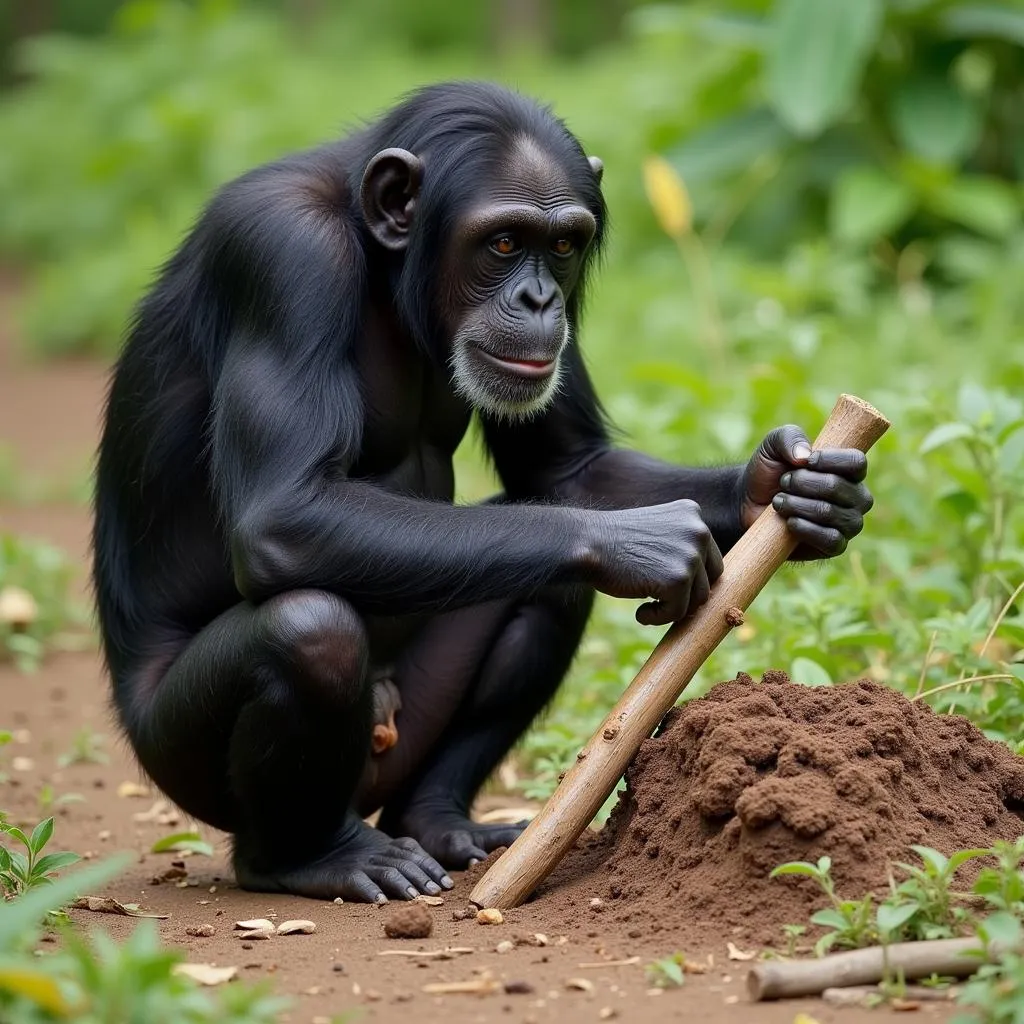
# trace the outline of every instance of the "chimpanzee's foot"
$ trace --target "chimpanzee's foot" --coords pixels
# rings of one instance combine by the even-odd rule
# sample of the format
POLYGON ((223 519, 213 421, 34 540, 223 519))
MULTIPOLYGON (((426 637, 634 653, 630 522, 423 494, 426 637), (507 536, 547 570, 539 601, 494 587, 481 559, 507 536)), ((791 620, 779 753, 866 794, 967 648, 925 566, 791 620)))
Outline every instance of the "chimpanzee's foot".
POLYGON ((517 839, 529 822, 523 821, 513 824, 486 825, 475 823, 457 811, 440 812, 423 808, 410 808, 395 819, 385 816, 382 821, 396 826, 405 834, 412 836, 428 854, 449 869, 462 870, 486 858, 488 854, 499 848, 509 846, 517 839))
POLYGON ((348 820, 336 839, 332 850, 301 866, 277 870, 254 866, 265 858, 251 855, 244 840, 236 836, 234 867, 239 886, 246 890, 266 892, 286 892, 296 895, 329 900, 339 897, 358 902, 384 903, 389 897, 408 900, 420 894, 435 895, 454 885, 442 867, 411 838, 394 839, 353 816, 348 820))

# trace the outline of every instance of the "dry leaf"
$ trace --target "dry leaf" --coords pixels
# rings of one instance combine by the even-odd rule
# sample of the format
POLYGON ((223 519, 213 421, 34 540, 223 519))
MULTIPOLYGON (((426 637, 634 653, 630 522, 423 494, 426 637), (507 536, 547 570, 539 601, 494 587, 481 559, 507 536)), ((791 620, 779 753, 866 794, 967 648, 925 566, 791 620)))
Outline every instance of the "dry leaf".
POLYGON ((500 911, 493 908, 486 908, 479 911, 476 916, 478 923, 486 925, 499 925, 503 923, 504 919, 500 911))
POLYGON ((652 155, 645 159, 643 167, 644 184, 649 201, 661 228, 672 238, 677 240, 690 233, 692 226, 693 211, 691 201, 684 183, 673 167, 660 156, 652 155))
POLYGON ((146 913, 140 911, 138 904, 123 904, 111 897, 84 896, 77 899, 71 904, 71 908, 86 910, 93 912, 114 914, 122 916, 159 919, 167 919, 169 915, 146 913))
POLYGON ((727 942, 728 959, 732 961, 747 961, 754 960, 758 955, 757 951, 745 951, 740 949, 731 942, 727 942))
POLYGON ((208 924, 203 924, 195 926, 186 927, 186 935, 193 937, 212 937, 216 932, 215 926, 208 924))
POLYGON ((298 919, 300 920, 291 920, 283 922, 277 926, 277 934, 281 935, 300 934, 313 934, 316 930, 316 924, 312 921, 298 919))
POLYGON ((900 1012, 908 1012, 919 1011, 922 1007, 922 1003, 917 1000, 905 999, 898 997, 893 997, 889 1002, 889 1006, 893 1011, 900 1012))
POLYGON ((117 789, 117 795, 121 798, 144 798, 150 796, 151 792, 149 788, 136 782, 128 781, 121 782, 117 789))
POLYGON ((794 1019, 793 1024, 819 1024, 818 1020, 805 1013, 798 1013, 794 1019))
POLYGON ((582 978, 570 978, 565 981, 565 987, 570 990, 588 993, 593 993, 595 989, 594 983, 588 979, 582 978))
POLYGON ((617 1009, 607 1006, 600 1009, 598 1016, 600 1020, 609 1020, 615 1018, 617 1015, 617 1009))
POLYGON ((0 622, 15 628, 24 628, 34 622, 38 615, 38 606, 33 596, 27 591, 19 587, 8 585, 0 589, 0 622))
POLYGON ((426 905, 434 907, 441 906, 445 903, 442 897, 421 894, 415 897, 415 902, 420 902, 426 905))
POLYGON ((199 963, 176 964, 172 969, 175 974, 183 975, 202 985, 213 986, 222 984, 234 979, 238 973, 238 968, 234 966, 228 967, 218 967, 211 964, 199 963))
POLYGON ((599 962, 583 963, 578 964, 578 969, 599 969, 612 967, 631 966, 639 963, 641 958, 637 955, 626 959, 616 960, 611 960, 599 962))
POLYGON ((248 931, 261 931, 271 933, 275 931, 275 927, 273 923, 266 919, 253 919, 242 921, 236 921, 233 928, 248 931))

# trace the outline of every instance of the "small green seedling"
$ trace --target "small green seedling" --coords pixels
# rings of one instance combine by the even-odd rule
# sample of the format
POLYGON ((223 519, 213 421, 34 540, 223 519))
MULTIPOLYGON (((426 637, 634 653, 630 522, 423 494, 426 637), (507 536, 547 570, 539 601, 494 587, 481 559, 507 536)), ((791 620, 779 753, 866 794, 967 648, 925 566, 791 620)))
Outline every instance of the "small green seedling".
POLYGON ((41 788, 37 798, 39 809, 45 813, 55 806, 63 806, 73 803, 85 802, 85 797, 78 793, 70 792, 57 795, 51 784, 44 784, 41 788))
POLYGON ((154 853, 173 852, 187 852, 208 856, 212 856, 214 852, 213 847, 202 839, 199 833, 194 831, 176 833, 165 837, 153 844, 150 851, 154 853))
POLYGON ((785 955, 788 957, 794 957, 797 952, 797 944, 799 939, 806 934, 808 928, 804 925, 792 924, 786 924, 782 926, 782 930, 786 938, 786 946, 785 955))
POLYGON ((22 853, 0 846, 0 889, 6 899, 24 894, 30 889, 51 883, 53 873, 78 861, 80 856, 71 852, 65 852, 42 855, 42 851, 53 835, 54 819, 50 817, 39 823, 29 837, 16 826, 0 821, 0 833, 9 837, 22 845, 27 852, 22 853))
POLYGON ((671 955, 651 963, 645 969, 646 978, 649 984, 657 988, 668 988, 682 986, 685 982, 685 958, 684 954, 677 952, 671 955))
POLYGON ((87 728, 83 728, 76 733, 69 750, 58 758, 58 766, 63 768, 78 764, 86 763, 105 764, 109 759, 107 755, 101 748, 103 736, 93 732, 87 728))
POLYGON ((873 912, 873 896, 869 893, 860 901, 843 900, 838 897, 831 874, 831 858, 823 856, 814 864, 807 862, 790 862, 776 867, 770 874, 771 878, 789 875, 797 875, 811 878, 816 882, 828 898, 832 905, 813 914, 810 919, 811 923, 830 929, 815 945, 815 954, 821 956, 834 946, 849 949, 861 948, 873 943, 877 936, 873 912))
POLYGON ((980 871, 973 887, 973 893, 983 897, 987 904, 997 911, 1005 911, 1019 918, 1024 916, 1024 871, 1020 868, 1024 857, 1024 837, 1020 837, 1013 843, 1002 841, 996 842, 990 852, 997 861, 997 867, 985 867, 980 871))

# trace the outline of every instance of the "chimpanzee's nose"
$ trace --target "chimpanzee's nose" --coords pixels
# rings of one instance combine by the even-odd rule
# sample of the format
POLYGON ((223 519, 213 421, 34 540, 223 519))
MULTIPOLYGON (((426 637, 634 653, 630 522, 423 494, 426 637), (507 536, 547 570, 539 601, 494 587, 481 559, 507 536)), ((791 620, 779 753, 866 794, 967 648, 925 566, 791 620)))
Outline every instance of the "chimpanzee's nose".
POLYGON ((539 277, 532 277, 523 282, 518 291, 518 298, 525 308, 531 312, 540 314, 546 311, 556 297, 557 291, 553 284, 544 281, 539 277))

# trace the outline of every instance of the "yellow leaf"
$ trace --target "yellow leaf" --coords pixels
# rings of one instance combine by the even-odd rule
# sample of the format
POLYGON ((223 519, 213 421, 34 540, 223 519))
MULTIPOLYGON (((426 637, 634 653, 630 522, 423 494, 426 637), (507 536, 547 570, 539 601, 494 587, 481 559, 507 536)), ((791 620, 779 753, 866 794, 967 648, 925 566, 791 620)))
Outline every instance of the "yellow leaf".
POLYGON ((646 193, 661 228, 672 238, 678 239, 691 232, 693 215, 692 204, 684 182, 671 165, 661 157, 654 155, 645 158, 643 170, 646 193))
POLYGON ((40 1008, 58 1017, 69 1017, 74 1009, 62 992, 56 981, 39 970, 10 963, 0 965, 0 990, 25 998, 40 1008))
POLYGON ((804 1013, 798 1013, 794 1019, 793 1024, 819 1024, 818 1020, 804 1013))

